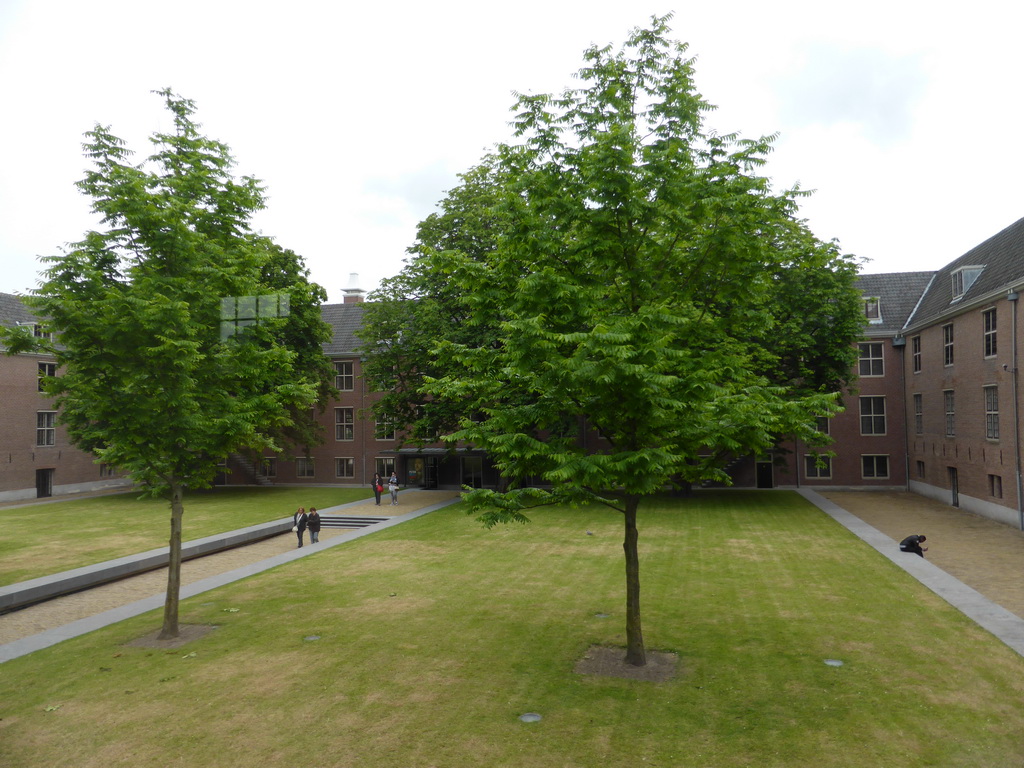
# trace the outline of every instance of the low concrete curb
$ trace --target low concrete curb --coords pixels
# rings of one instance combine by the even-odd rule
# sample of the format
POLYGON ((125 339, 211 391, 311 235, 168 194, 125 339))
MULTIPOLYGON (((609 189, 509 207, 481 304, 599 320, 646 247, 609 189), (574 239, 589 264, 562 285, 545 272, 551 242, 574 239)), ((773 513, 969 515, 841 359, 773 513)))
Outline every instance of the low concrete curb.
MULTIPOLYGON (((0 613, 37 602, 166 566, 169 561, 169 546, 121 558, 5 586, 0 588, 0 613)), ((269 538, 289 531, 293 525, 291 517, 279 520, 187 542, 182 545, 182 560, 188 560, 269 538)))
POLYGON ((799 489, 798 493, 927 587, 999 639, 1020 655, 1024 656, 1024 620, 990 600, 925 559, 915 555, 901 552, 896 541, 812 490, 799 489))
MULTIPOLYGON (((456 497, 415 510, 403 515, 393 517, 375 525, 349 532, 315 544, 310 544, 237 569, 210 577, 181 587, 180 598, 185 599, 310 555, 416 518, 458 502, 460 498, 456 497)), ((13 659, 56 644, 60 642, 162 607, 166 596, 162 593, 25 638, 8 643, 0 646, 0 664, 13 659)), ((331 512, 364 503, 364 501, 320 511, 331 512)), ((291 526, 291 517, 284 521, 287 531, 291 526)))

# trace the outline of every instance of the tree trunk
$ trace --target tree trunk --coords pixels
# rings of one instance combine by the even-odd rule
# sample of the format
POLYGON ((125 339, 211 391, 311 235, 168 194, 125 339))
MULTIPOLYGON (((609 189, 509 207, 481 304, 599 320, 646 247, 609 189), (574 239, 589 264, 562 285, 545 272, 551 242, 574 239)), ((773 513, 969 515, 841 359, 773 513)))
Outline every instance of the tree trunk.
POLYGON ((625 519, 625 534, 623 546, 625 556, 626 574, 626 628, 627 644, 626 663, 635 666, 646 666, 646 657, 641 627, 640 607, 639 603, 640 591, 638 546, 638 533, 636 525, 637 511, 640 499, 635 495, 626 498, 625 519))
POLYGON ((179 637, 179 626, 178 622, 182 553, 183 488, 176 482, 171 482, 171 534, 169 544, 169 556, 167 589, 164 608, 163 626, 158 639, 167 639, 179 637))

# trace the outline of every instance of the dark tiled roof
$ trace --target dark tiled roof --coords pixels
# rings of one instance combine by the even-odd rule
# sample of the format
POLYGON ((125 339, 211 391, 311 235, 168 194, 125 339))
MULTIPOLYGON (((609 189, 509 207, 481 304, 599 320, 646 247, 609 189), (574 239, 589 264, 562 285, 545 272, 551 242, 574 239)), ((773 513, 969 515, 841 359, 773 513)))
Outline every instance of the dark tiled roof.
POLYGON ((935 278, 909 322, 913 326, 920 326, 934 322, 943 316, 955 313, 961 308, 981 300, 990 299, 1006 291, 1011 287, 1020 289, 1024 283, 1024 219, 1021 219, 969 251, 938 271, 935 278), (958 269, 968 266, 983 266, 983 270, 959 301, 953 302, 952 287, 952 276, 958 269))
POLYGON ((856 286, 865 297, 878 297, 882 322, 868 325, 865 332, 866 336, 894 336, 902 329, 917 305, 919 300, 935 274, 934 272, 903 272, 893 273, 861 275, 857 281, 856 286))
POLYGON ((35 317, 24 304, 19 296, 6 293, 0 293, 0 325, 9 327, 13 326, 17 323, 32 323, 36 322, 35 317))
POLYGON ((348 356, 356 354, 358 349, 362 342, 355 334, 362 324, 363 303, 351 303, 349 304, 324 304, 321 308, 323 318, 333 329, 333 339, 323 346, 324 353, 329 356, 348 356))

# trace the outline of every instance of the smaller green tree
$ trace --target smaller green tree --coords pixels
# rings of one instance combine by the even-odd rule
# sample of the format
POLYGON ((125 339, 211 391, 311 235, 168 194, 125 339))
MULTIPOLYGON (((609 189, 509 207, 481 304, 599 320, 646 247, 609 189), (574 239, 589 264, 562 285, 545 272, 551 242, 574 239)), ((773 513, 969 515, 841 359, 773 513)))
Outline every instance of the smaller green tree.
MULTIPOLYGON (((308 281, 300 259, 250 230, 250 216, 264 205, 262 188, 253 177, 234 178, 228 146, 200 134, 193 119, 194 103, 165 89, 159 92, 173 118, 173 131, 153 135, 154 153, 140 165, 131 164, 123 142, 102 125, 87 134, 85 149, 94 166, 79 185, 105 226, 50 259, 42 286, 25 300, 56 338, 52 347, 61 375, 47 382, 72 441, 104 462, 124 469, 147 493, 167 498, 171 509, 170 564, 161 638, 177 636, 184 491, 209 487, 229 454, 238 451, 278 450, 283 435, 311 435, 308 425, 296 427, 296 415, 308 411, 329 388, 329 367, 316 346, 329 332, 312 309, 323 290, 308 281), (287 317, 266 316, 221 337, 222 299, 285 293, 296 310, 287 317)), ((10 339, 10 352, 24 350, 28 340, 10 339)))

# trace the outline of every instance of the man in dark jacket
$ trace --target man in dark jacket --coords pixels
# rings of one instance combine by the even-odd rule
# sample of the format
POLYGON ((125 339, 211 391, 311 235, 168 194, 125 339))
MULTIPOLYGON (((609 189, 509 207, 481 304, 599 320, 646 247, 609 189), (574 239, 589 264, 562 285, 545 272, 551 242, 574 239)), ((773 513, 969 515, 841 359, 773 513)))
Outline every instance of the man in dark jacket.
POLYGON ((308 515, 307 526, 310 533, 310 538, 311 544, 319 543, 319 535, 321 528, 321 522, 320 517, 315 507, 311 507, 308 515))
POLYGON ((903 552, 917 553, 922 559, 924 556, 923 552, 927 551, 927 547, 922 547, 921 544, 926 541, 926 535, 910 535, 900 542, 899 549, 903 552))

